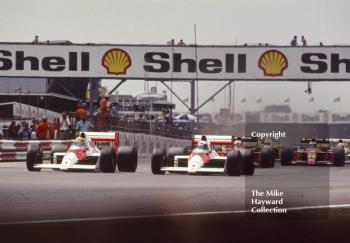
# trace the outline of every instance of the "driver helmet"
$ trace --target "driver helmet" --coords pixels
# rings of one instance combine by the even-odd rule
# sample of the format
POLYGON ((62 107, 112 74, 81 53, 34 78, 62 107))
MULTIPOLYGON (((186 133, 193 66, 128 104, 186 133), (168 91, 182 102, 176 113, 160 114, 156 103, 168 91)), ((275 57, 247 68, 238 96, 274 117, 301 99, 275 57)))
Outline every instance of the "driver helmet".
POLYGON ((316 139, 314 138, 313 137, 309 144, 311 148, 312 147, 316 147, 316 139))
POLYGON ((210 147, 208 142, 206 141, 200 141, 199 140, 198 145, 197 147, 201 149, 205 149, 210 150, 210 147))
POLYGON ((75 139, 76 143, 78 143, 80 145, 84 145, 85 143, 84 142, 84 138, 81 136, 80 136, 75 139))

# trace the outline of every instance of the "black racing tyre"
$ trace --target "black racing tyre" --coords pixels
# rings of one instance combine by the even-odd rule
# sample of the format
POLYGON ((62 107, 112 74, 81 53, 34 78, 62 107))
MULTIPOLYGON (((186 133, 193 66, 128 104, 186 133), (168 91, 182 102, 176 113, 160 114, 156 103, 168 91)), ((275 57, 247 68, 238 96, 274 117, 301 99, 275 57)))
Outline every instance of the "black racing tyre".
POLYGON ((335 149, 334 147, 333 154, 333 162, 334 166, 338 167, 342 167, 345 166, 345 153, 344 148, 336 147, 335 149))
POLYGON ((135 147, 125 146, 120 146, 117 153, 117 164, 119 172, 135 172, 137 168, 138 162, 138 158, 137 151, 135 147))
POLYGON ((281 151, 280 158, 280 162, 282 166, 286 166, 291 165, 291 162, 293 158, 293 151, 289 148, 283 148, 281 151))
POLYGON ((100 156, 100 160, 99 163, 100 163, 99 167, 101 172, 106 173, 114 173, 116 169, 116 158, 115 151, 113 147, 112 147, 107 146, 102 148, 100 156))
POLYGON ((242 168, 241 170, 242 159, 240 151, 235 149, 230 151, 229 152, 227 156, 225 164, 225 168, 224 170, 227 175, 232 176, 240 176, 242 168))
POLYGON ((271 147, 263 146, 260 152, 261 153, 260 160, 260 167, 263 168, 270 168, 271 166, 271 162, 273 158, 272 150, 271 147))
POLYGON ((242 173, 245 175, 250 175, 250 176, 254 174, 255 168, 254 163, 254 159, 255 159, 253 151, 250 149, 245 149, 241 151, 241 154, 243 162, 243 169, 242 173))
POLYGON ((165 164, 165 149, 155 148, 152 153, 151 164, 151 169, 153 174, 164 174, 165 172, 166 171, 161 171, 161 166, 162 168, 165 164))
POLYGON ((276 155, 274 150, 271 146, 270 149, 270 153, 271 153, 270 157, 270 161, 269 168, 274 168, 275 164, 276 155))
POLYGON ((275 160, 278 159, 279 159, 279 154, 280 156, 279 152, 279 149, 277 148, 273 148, 274 156, 275 160))
POLYGON ((34 168, 34 165, 37 164, 41 164, 43 161, 43 152, 39 145, 37 144, 33 144, 29 145, 27 152, 26 164, 28 171, 39 171, 42 169, 38 168, 34 168))
POLYGON ((215 147, 214 145, 214 150, 217 152, 222 152, 222 147, 218 145, 216 145, 215 147))
POLYGON ((51 163, 53 163, 53 159, 54 153, 59 153, 66 152, 66 146, 62 144, 54 144, 51 149, 50 158, 51 163))

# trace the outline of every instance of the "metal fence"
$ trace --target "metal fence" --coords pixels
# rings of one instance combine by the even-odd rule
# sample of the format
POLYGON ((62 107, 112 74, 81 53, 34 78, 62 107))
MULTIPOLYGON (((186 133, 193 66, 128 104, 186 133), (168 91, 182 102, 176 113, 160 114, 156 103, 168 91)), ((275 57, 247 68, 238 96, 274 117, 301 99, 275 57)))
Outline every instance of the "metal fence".
MULTIPOLYGON (((164 120, 149 120, 135 119, 129 116, 107 116, 96 115, 92 116, 88 116, 88 120, 93 124, 93 130, 98 131, 120 131, 132 133, 140 133, 152 135, 163 136, 174 138, 184 138, 186 139, 191 137, 196 129, 194 124, 182 122, 183 123, 177 123, 167 122, 164 120)), ((77 120, 76 118, 72 120, 72 124, 76 124, 77 120)))

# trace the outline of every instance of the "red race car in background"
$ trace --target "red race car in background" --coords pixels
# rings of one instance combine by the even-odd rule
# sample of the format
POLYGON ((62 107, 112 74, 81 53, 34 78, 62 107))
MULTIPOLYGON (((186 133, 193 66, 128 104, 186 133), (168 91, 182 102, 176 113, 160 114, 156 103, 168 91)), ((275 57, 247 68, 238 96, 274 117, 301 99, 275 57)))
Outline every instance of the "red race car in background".
POLYGON ((313 138, 301 138, 300 145, 295 148, 283 148, 281 152, 281 166, 301 164, 310 165, 332 165, 340 167, 345 165, 345 153, 344 146, 337 145, 333 147, 331 147, 330 139, 328 138, 317 139, 313 138))

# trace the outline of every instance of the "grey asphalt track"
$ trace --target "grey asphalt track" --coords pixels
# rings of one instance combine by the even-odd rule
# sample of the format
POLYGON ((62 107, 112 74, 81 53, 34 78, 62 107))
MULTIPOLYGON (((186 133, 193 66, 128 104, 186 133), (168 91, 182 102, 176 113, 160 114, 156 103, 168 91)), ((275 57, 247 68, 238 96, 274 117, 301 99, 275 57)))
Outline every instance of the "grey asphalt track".
POLYGON ((300 166, 282 167, 278 164, 272 169, 257 169, 254 177, 232 177, 217 175, 177 175, 173 174, 161 175, 152 175, 149 162, 144 160, 140 162, 136 173, 116 173, 112 174, 77 172, 64 172, 49 170, 43 170, 39 172, 27 172, 24 162, 10 163, 0 163, 0 223, 35 221, 77 219, 153 215, 162 215, 201 212, 217 212, 241 210, 249 209, 249 205, 251 190, 258 189, 276 189, 284 192, 285 207, 298 207, 334 204, 350 204, 350 167, 346 166, 342 168, 330 167, 314 167, 300 166))

